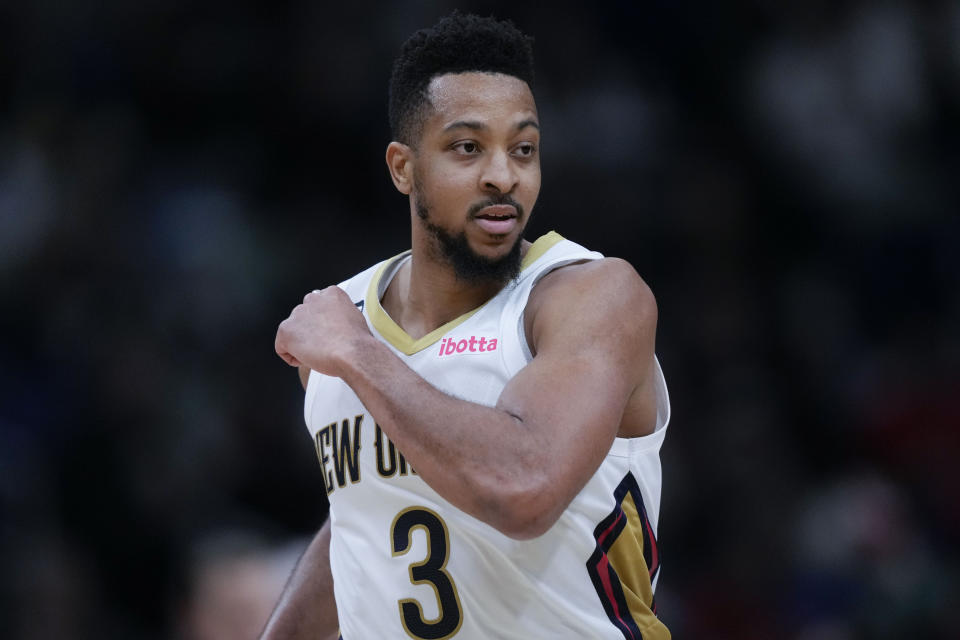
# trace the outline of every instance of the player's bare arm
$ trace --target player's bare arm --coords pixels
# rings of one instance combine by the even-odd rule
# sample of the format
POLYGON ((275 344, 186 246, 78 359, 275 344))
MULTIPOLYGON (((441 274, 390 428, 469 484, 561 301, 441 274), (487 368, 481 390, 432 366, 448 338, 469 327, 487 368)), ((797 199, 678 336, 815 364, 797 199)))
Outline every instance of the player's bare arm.
POLYGON ((302 386, 305 391, 309 380, 310 368, 303 365, 298 365, 298 375, 302 386))
POLYGON ((338 637, 338 621, 333 592, 333 582, 329 565, 330 523, 328 519, 301 557, 260 637, 260 640, 334 640, 338 637))
POLYGON ((486 407, 446 395, 421 378, 371 335, 362 316, 343 291, 335 287, 309 294, 277 331, 276 351, 286 362, 344 379, 423 479, 452 504, 510 536, 522 539, 545 533, 596 470, 617 434, 636 435, 651 432, 656 415, 651 384, 657 307, 649 289, 626 262, 610 259, 565 267, 546 276, 534 289, 527 307, 526 326, 535 358, 508 383, 495 407, 486 407))

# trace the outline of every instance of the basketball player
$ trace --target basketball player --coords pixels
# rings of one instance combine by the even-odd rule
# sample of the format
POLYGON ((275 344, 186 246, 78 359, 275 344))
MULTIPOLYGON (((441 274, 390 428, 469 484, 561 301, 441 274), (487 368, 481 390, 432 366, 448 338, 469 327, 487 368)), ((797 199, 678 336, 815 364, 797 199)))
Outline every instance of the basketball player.
POLYGON ((654 591, 660 567, 656 536, 661 477, 658 453, 670 414, 665 384, 654 354, 656 308, 653 294, 627 262, 603 257, 551 232, 530 243, 522 238, 540 189, 540 125, 532 91, 532 42, 509 23, 456 14, 409 38, 394 66, 390 87, 391 141, 385 155, 395 188, 409 197, 412 248, 335 286, 308 294, 279 327, 275 350, 288 364, 299 367, 306 387, 305 417, 317 450, 330 503, 330 517, 304 555, 262 636, 266 639, 337 638, 338 628, 344 640, 414 639, 670 638, 655 614, 654 591))

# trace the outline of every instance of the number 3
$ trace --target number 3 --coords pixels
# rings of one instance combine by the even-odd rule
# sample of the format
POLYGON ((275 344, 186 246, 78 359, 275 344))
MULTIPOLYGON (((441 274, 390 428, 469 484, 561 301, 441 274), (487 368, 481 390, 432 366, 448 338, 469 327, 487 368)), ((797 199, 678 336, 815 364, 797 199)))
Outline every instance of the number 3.
POLYGON ((445 523, 435 512, 424 507, 410 507, 400 512, 394 520, 391 529, 392 553, 394 557, 406 554, 410 548, 412 531, 420 527, 426 532, 427 554, 423 561, 413 563, 408 567, 411 583, 416 584, 428 584, 434 589, 438 604, 438 617, 431 620, 425 620, 421 604, 417 600, 409 598, 398 601, 402 625, 410 637, 426 640, 442 640, 452 637, 459 630, 463 620, 462 610, 455 583, 445 569, 449 553, 449 542, 445 523))

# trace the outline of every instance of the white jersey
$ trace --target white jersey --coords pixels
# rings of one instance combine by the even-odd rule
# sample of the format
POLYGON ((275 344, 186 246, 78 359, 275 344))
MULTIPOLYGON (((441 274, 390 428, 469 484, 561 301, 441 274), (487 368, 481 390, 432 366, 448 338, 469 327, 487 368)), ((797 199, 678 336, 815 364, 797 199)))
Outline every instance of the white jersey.
MULTIPOLYGON (((422 480, 378 426, 354 393, 341 379, 310 373, 305 400, 305 419, 317 450, 330 503, 331 536, 330 563, 343 640, 414 638, 471 640, 548 638, 660 640, 671 636, 656 617, 653 596, 660 564, 656 536, 661 489, 660 447, 669 421, 669 400, 659 364, 655 367, 657 419, 654 433, 633 439, 616 438, 601 465, 548 532, 533 540, 515 541, 450 504, 422 480)), ((380 301, 392 277, 409 257, 409 252, 383 262, 340 284, 366 317, 370 330, 419 375, 446 394, 493 407, 507 382, 532 359, 524 332, 524 311, 531 289, 544 274, 565 264, 602 257, 552 232, 538 239, 527 251, 519 279, 508 284, 489 302, 414 341, 381 307, 380 301)))

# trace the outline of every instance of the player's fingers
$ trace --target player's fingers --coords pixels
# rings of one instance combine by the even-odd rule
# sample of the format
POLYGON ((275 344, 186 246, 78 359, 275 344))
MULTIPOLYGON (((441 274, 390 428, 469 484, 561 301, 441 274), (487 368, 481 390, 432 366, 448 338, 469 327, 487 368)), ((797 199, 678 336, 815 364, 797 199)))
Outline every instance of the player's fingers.
POLYGON ((315 294, 319 294, 322 292, 318 289, 315 289, 304 296, 303 302, 306 303, 310 297, 314 295, 315 294))
POLYGON ((279 357, 292 366, 300 366, 299 362, 293 355, 289 353, 287 342, 287 328, 288 320, 286 320, 279 325, 275 340, 275 351, 279 357))
POLYGON ((285 361, 289 366, 299 367, 301 362, 287 351, 286 342, 283 336, 283 329, 281 328, 278 332, 275 342, 275 351, 279 357, 285 361))
POLYGON ((279 356, 289 365, 293 367, 300 367, 301 363, 294 357, 288 353, 278 353, 279 356))

